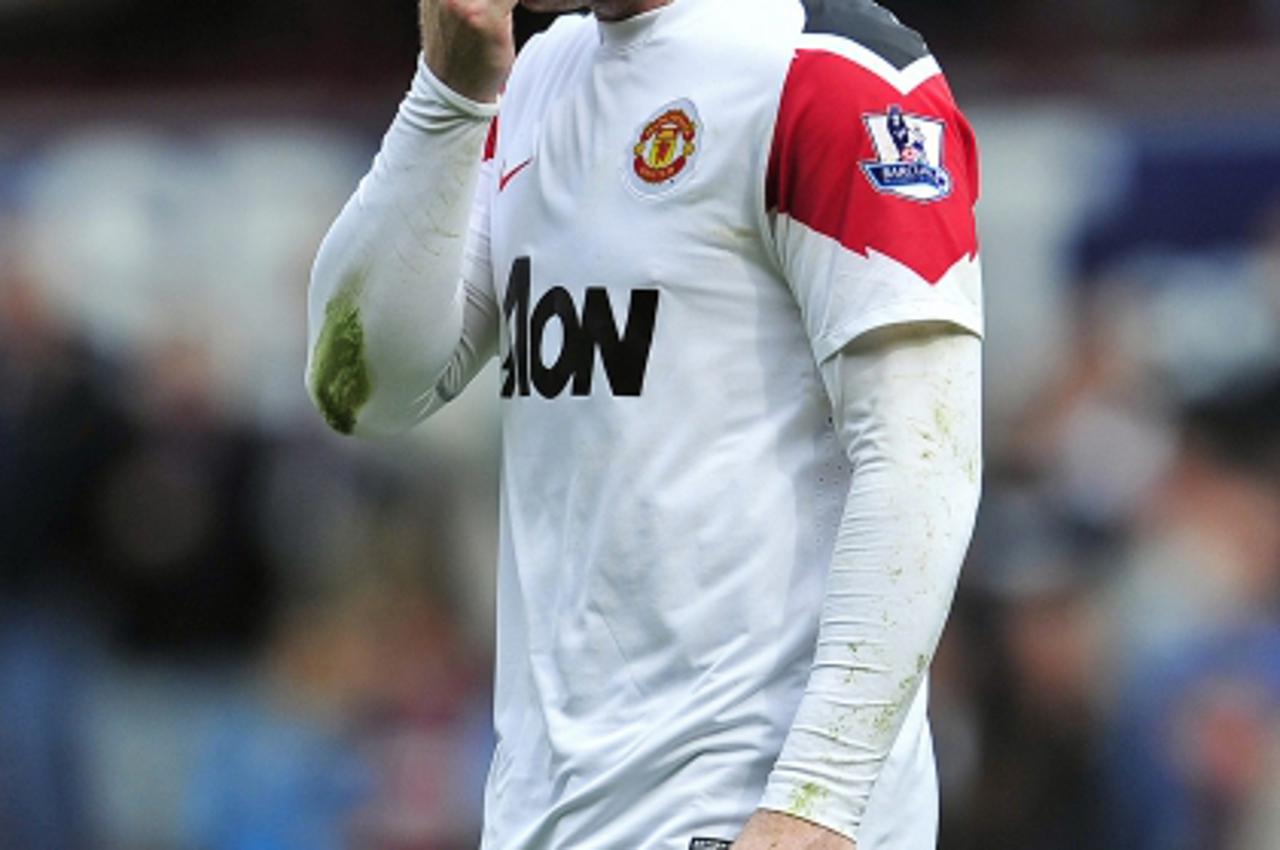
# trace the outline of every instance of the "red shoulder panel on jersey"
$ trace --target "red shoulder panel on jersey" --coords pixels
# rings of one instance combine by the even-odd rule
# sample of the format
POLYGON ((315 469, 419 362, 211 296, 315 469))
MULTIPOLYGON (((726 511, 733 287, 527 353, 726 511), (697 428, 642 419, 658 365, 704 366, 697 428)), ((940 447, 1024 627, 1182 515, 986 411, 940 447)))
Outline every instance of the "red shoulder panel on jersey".
POLYGON ((905 94, 872 71, 846 57, 824 50, 799 50, 784 88, 770 161, 767 188, 768 206, 864 255, 872 248, 910 267, 932 285, 963 258, 976 255, 978 247, 973 207, 977 199, 979 178, 976 141, 970 127, 956 106, 944 76, 936 74, 905 94))
POLYGON ((495 116, 490 123, 487 137, 483 151, 482 162, 489 162, 495 158, 496 154, 498 138, 499 120, 498 116, 495 116))

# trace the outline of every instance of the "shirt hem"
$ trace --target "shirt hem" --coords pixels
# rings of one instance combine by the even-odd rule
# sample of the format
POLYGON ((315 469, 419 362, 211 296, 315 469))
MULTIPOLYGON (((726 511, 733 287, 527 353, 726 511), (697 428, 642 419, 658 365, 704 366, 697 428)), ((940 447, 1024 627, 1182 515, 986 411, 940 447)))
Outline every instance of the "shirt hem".
POLYGON ((939 322, 954 325, 981 338, 985 334, 984 320, 980 309, 973 305, 930 300, 903 302, 865 313, 853 320, 848 321, 821 335, 813 344, 814 352, 819 363, 824 362, 860 336, 877 329, 902 324, 939 322))

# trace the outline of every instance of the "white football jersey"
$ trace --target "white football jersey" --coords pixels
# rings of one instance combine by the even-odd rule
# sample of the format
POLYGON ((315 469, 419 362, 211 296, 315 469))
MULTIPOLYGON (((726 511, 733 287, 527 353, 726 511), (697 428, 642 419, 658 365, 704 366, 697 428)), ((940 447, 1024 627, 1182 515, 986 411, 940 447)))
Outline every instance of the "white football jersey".
MULTIPOLYGON (((826 574, 851 475, 835 437, 817 364, 874 327, 910 321, 944 321, 981 333, 980 279, 973 214, 978 178, 974 140, 935 63, 916 35, 866 0, 802 4, 797 0, 678 0, 657 11, 615 24, 571 15, 531 42, 516 63, 487 152, 491 178, 483 189, 495 299, 502 313, 503 471, 496 686, 497 748, 487 788, 485 850, 711 850, 728 847, 756 807, 803 693, 814 653, 826 574)), ((938 802, 922 692, 876 786, 859 839, 860 850, 921 850, 933 846, 938 802)))

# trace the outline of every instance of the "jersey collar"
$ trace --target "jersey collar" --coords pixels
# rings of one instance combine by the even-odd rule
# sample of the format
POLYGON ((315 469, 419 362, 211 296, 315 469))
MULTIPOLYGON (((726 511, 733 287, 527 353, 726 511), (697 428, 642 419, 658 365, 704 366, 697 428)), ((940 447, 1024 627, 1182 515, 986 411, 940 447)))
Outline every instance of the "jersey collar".
POLYGON ((686 7, 693 4, 696 0, 672 0, 671 3, 652 10, 620 21, 608 22, 596 20, 602 44, 608 49, 618 51, 625 51, 637 48, 651 40, 662 24, 674 17, 686 7))

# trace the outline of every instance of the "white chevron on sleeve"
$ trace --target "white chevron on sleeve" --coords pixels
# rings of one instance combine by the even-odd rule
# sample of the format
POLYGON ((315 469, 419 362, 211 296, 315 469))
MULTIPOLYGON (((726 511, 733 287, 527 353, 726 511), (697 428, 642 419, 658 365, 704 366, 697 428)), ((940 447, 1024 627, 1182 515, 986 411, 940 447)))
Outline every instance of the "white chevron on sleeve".
POLYGON ((782 213, 775 221, 779 249, 790 283, 820 358, 825 357, 853 338, 876 327, 908 322, 949 321, 981 336, 984 332, 982 272, 980 256, 967 254, 959 258, 936 283, 931 283, 904 262, 870 247, 864 255, 782 213))

